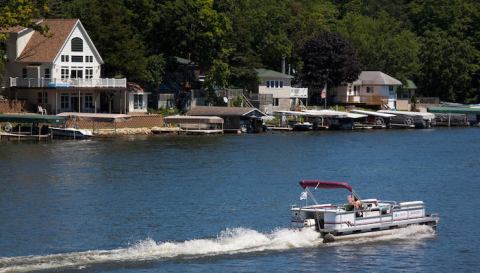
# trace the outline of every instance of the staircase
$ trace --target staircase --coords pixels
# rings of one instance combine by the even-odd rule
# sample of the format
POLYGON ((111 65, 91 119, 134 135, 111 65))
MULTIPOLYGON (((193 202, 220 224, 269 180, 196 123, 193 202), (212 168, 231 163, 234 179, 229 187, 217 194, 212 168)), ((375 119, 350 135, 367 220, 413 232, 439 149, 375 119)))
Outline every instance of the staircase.
POLYGON ((242 102, 242 106, 244 107, 248 107, 255 108, 248 98, 243 94, 241 96, 242 102))

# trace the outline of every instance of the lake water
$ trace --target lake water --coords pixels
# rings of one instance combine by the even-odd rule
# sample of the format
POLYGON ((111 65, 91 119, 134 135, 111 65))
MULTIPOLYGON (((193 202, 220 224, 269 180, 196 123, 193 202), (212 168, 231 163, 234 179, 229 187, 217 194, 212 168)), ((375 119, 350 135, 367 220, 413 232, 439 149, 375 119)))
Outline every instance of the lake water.
POLYGON ((0 272, 54 271, 65 272, 354 272, 418 271, 435 272, 474 272, 480 270, 480 128, 455 128, 420 130, 386 130, 354 132, 276 133, 196 137, 182 136, 158 136, 80 141, 58 141, 46 144, 0 142, 0 272), (323 245, 314 232, 291 231, 289 205, 299 202, 301 190, 297 182, 301 179, 317 179, 350 182, 362 198, 379 198, 387 200, 424 200, 429 212, 439 212, 441 219, 436 233, 425 227, 408 228, 390 236, 323 245))

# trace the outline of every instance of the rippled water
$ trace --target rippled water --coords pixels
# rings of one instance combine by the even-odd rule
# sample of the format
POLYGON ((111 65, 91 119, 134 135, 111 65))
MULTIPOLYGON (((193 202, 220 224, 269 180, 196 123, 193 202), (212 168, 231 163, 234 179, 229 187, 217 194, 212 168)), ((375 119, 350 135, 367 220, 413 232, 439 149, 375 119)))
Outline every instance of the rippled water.
POLYGON ((152 272, 165 271, 194 272, 306 272, 383 271, 474 272, 479 268, 480 253, 478 246, 480 242, 478 213, 480 188, 480 141, 478 128, 461 129, 400 130, 353 132, 283 133, 238 136, 234 135, 200 137, 174 136, 137 137, 86 141, 62 141, 46 144, 30 144, 0 143, 0 272, 56 271, 87 272, 152 272), (429 212, 439 212, 441 217, 437 233, 426 227, 412 227, 384 237, 322 245, 314 232, 289 230, 289 205, 297 202, 301 191, 297 181, 301 179, 348 180, 363 198, 376 197, 389 200, 425 200, 429 212))

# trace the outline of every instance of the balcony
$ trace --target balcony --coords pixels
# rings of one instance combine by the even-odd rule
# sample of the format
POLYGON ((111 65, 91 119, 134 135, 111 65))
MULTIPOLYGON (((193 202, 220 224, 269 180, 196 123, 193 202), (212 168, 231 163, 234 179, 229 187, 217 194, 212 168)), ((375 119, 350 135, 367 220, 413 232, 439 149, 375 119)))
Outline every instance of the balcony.
POLYGON ((381 105, 388 104, 388 97, 384 96, 374 95, 365 95, 361 96, 336 96, 334 100, 338 103, 349 103, 354 104, 359 103, 357 104, 374 105, 381 105))
POLYGON ((36 78, 14 78, 10 77, 10 87, 38 88, 66 88, 71 87, 94 88, 126 88, 126 78, 120 79, 107 78, 93 79, 58 79, 36 78))
POLYGON ((290 88, 290 97, 293 98, 308 98, 308 88, 290 88))

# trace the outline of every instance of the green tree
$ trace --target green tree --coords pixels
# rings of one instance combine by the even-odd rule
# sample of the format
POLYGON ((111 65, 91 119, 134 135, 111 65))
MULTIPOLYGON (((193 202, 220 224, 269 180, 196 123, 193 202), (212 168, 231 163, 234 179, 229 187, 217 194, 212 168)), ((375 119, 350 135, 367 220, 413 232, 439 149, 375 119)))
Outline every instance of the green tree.
MULTIPOLYGON (((40 15, 48 10, 47 0, 5 0, 0 2, 0 29, 4 29, 17 26, 28 27, 34 28, 41 31, 46 31, 37 25, 33 19, 40 18, 40 15)), ((6 33, 0 32, 0 42, 5 40, 7 38, 6 33)))
POLYGON ((104 60, 103 72, 106 76, 113 77, 126 77, 130 81, 145 82, 146 68, 146 51, 142 37, 134 27, 134 13, 128 9, 122 0, 113 0, 104 2, 99 0, 73 0, 65 6, 66 17, 80 18, 104 60))
POLYGON ((364 70, 378 70, 384 72, 404 81, 413 77, 418 74, 419 68, 419 60, 418 56, 420 48, 420 44, 415 34, 402 26, 402 24, 396 21, 385 12, 380 12, 377 18, 373 18, 353 13, 347 14, 340 22, 338 29, 346 39, 350 40, 357 50, 364 70))
POLYGON ((455 37, 449 36, 447 32, 441 31, 427 31, 423 41, 420 57, 422 65, 421 72, 418 82, 423 94, 427 96, 437 96, 443 100, 463 102, 468 98, 471 87, 472 77, 474 74, 478 73, 479 69, 478 61, 479 53, 469 42, 455 37))
POLYGON ((207 101, 210 103, 216 104, 218 98, 215 92, 216 90, 224 88, 228 86, 229 76, 230 78, 230 72, 228 64, 221 60, 218 59, 213 61, 213 63, 207 75, 204 83, 204 87, 207 92, 207 101))
POLYGON ((462 39, 470 37, 478 30, 478 22, 480 15, 479 5, 478 1, 462 0, 425 0, 423 1, 414 1, 409 5, 410 13, 410 17, 413 23, 414 30, 419 34, 423 36, 425 32, 429 31, 440 30, 447 32, 451 36, 455 36, 462 39))
POLYGON ((158 55, 152 55, 147 58, 147 65, 145 73, 145 79, 147 86, 148 84, 149 89, 156 91, 162 82, 165 73, 166 61, 161 53, 158 55))
POLYGON ((158 22, 155 25, 151 38, 154 46, 158 50, 171 56, 178 56, 187 58, 199 63, 201 67, 209 67, 214 59, 221 54, 223 40, 226 31, 229 27, 229 21, 223 16, 213 9, 213 0, 173 0, 171 1, 166 1, 160 6, 158 22))
MULTIPOLYGON (((300 54, 303 64, 303 68, 300 76, 304 84, 312 88, 323 87, 326 83, 330 86, 337 86, 345 82, 351 82, 357 79, 360 72, 360 64, 355 50, 350 43, 342 38, 339 33, 323 32, 305 42, 300 54)), ((313 97, 311 102, 317 102, 317 98, 313 97)))

